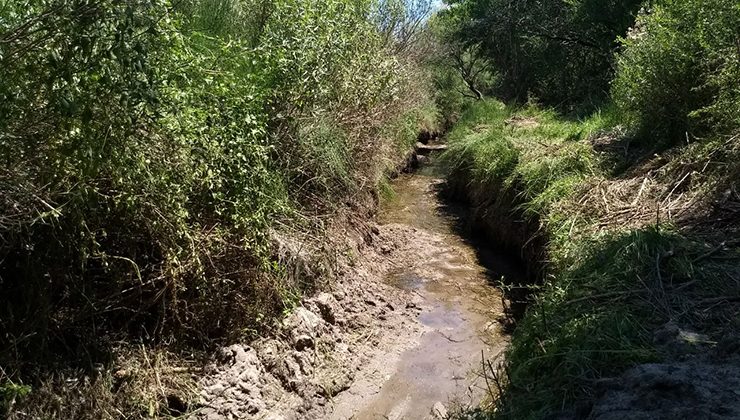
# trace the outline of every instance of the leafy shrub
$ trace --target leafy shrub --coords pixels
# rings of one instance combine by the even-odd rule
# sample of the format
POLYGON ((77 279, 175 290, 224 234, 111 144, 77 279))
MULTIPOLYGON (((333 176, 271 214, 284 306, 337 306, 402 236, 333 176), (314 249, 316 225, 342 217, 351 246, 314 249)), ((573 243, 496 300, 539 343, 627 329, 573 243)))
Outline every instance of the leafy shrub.
POLYGON ((463 82, 454 69, 447 67, 440 66, 435 72, 436 103, 445 117, 445 124, 449 127, 451 127, 465 108, 468 100, 463 93, 466 88, 463 82))
POLYGON ((674 142, 686 139, 687 133, 698 136, 708 132, 719 132, 735 129, 740 125, 740 58, 737 43, 740 38, 740 6, 733 0, 689 1, 665 0, 657 4, 654 9, 641 17, 630 35, 624 41, 624 50, 618 57, 618 73, 612 88, 614 99, 631 120, 647 135, 674 142))
POLYGON ((314 214, 335 206, 340 193, 374 186, 383 151, 396 148, 394 133, 381 131, 384 126, 398 127, 406 140, 409 117, 423 119, 415 110, 428 105, 426 87, 413 62, 397 57, 367 16, 376 8, 373 1, 314 0, 310 1, 192 0, 173 5, 166 0, 25 0, 0 4, 0 63, 5 74, 0 81, 0 337, 0 365, 9 366, 8 375, 25 374, 35 361, 56 362, 49 354, 70 356, 85 367, 108 358, 109 340, 129 336, 156 341, 170 336, 180 343, 209 344, 212 339, 254 330, 289 305, 301 287, 311 287, 312 279, 288 280, 272 250, 270 233, 278 223, 299 223, 298 213, 314 214))
POLYGON ((609 83, 612 76, 613 53, 618 45, 617 38, 624 35, 633 22, 642 0, 621 1, 585 0, 561 2, 551 1, 463 0, 451 2, 455 5, 442 13, 454 15, 442 21, 452 26, 452 42, 480 46, 480 54, 489 59, 497 76, 494 94, 505 100, 513 100, 522 103, 533 97, 548 105, 570 110, 581 103, 599 104, 607 96, 609 83))
POLYGON ((131 284, 142 283, 159 270, 169 251, 178 249, 180 222, 186 212, 185 190, 170 187, 182 166, 182 153, 171 137, 162 136, 155 124, 162 90, 163 52, 167 50, 172 28, 165 2, 28 1, 2 8, 0 58, 5 75, 0 83, 0 154, 2 161, 2 246, 0 250, 3 305, 3 349, 8 342, 22 356, 28 348, 37 356, 40 348, 76 335, 80 320, 91 319, 98 323, 97 314, 106 313, 112 318, 150 307, 139 288, 130 289, 131 284), (63 302, 69 309, 56 313, 58 302, 63 302))

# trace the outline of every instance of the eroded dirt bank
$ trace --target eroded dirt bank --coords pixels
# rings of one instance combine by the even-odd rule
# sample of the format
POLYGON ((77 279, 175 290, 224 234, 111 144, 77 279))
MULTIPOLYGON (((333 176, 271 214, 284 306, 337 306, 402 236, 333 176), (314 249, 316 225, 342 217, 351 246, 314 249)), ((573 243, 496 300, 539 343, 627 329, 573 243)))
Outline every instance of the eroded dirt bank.
POLYGON ((491 277, 519 274, 493 253, 476 248, 461 237, 455 229, 456 216, 438 200, 436 190, 440 181, 431 165, 418 174, 402 176, 393 183, 397 195, 383 210, 378 224, 370 227, 370 233, 364 237, 349 230, 346 254, 338 270, 339 280, 331 290, 307 299, 284 321, 279 335, 246 345, 234 345, 224 349, 201 384, 202 407, 195 415, 202 418, 329 419, 411 419, 444 418, 450 410, 479 404, 487 394, 486 382, 478 375, 483 358, 490 360, 499 357, 508 340, 497 320, 505 318, 501 295, 491 284, 491 277), (487 255, 495 274, 480 264, 480 255, 487 255))

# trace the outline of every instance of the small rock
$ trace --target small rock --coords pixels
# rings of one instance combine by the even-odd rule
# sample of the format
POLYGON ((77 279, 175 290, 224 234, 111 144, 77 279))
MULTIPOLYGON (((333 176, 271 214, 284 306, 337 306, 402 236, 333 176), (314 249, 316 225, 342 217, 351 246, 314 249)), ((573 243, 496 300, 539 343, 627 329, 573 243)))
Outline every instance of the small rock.
POLYGON ((285 357, 283 360, 283 369, 279 369, 276 373, 281 376, 289 385, 294 391, 303 380, 303 373, 300 364, 292 357, 285 357))
POLYGON ((371 228, 371 232, 376 235, 379 235, 380 233, 380 231, 378 227, 376 226, 372 226, 371 228))
POLYGON ((302 335, 307 335, 311 337, 315 337, 319 335, 319 330, 324 321, 320 316, 303 307, 299 307, 287 318, 284 321, 284 327, 293 338, 293 343, 296 343, 298 337, 302 335))
POLYGON ((225 387, 224 385, 220 383, 216 383, 207 390, 211 395, 221 395, 225 391, 225 387))
POLYGON ((261 361, 266 368, 270 369, 279 364, 281 351, 283 343, 273 339, 261 340, 255 345, 261 361))
POLYGON ((229 363, 227 364, 233 363, 234 355, 231 348, 235 346, 231 346, 229 347, 225 347, 220 349, 218 356, 219 361, 220 361, 225 364, 229 363))
POLYGON ((314 300, 315 303, 319 310, 321 314, 322 318, 331 324, 335 324, 337 321, 337 314, 339 310, 339 305, 337 301, 333 295, 324 292, 319 294, 314 300))
POLYGON ((672 321, 670 321, 664 325, 654 332, 654 340, 656 344, 663 345, 668 344, 676 340, 680 330, 678 326, 672 321))
POLYGON ((444 405, 440 402, 438 400, 433 406, 431 412, 434 417, 434 418, 438 419, 443 420, 448 418, 448 414, 447 410, 444 405))
POLYGON ((226 378, 226 382, 231 386, 236 386, 240 382, 239 380, 239 376, 235 373, 237 372, 233 372, 230 376, 226 378))
POLYGON ((252 414, 253 415, 260 411, 260 408, 253 403, 249 403, 247 406, 246 410, 248 414, 252 414))
POLYGON ((224 418, 217 411, 213 410, 210 410, 212 411, 201 413, 201 415, 207 420, 221 420, 224 418))
POLYGON ((240 346, 232 346, 233 348, 234 360, 236 363, 247 363, 249 358, 249 356, 244 348, 240 346))

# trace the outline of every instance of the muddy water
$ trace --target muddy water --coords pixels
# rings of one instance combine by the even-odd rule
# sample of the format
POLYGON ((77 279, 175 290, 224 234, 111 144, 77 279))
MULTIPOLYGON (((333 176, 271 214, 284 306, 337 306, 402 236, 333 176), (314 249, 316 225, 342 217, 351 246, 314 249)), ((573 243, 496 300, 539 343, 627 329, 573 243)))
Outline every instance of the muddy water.
POLYGON ((434 165, 428 165, 414 174, 402 176, 394 182, 395 198, 385 205, 381 214, 381 224, 402 224, 431 232, 441 238, 442 245, 425 252, 426 261, 410 263, 408 268, 402 267, 393 271, 386 280, 394 286, 408 290, 422 297, 423 309, 418 318, 424 327, 415 347, 403 352, 380 389, 375 395, 364 398, 354 411, 353 419, 420 419, 433 418, 433 408, 441 403, 448 411, 458 407, 477 406, 488 396, 488 386, 480 374, 483 359, 492 360, 498 359, 508 340, 498 321, 504 316, 500 292, 492 286, 492 279, 502 274, 517 275, 516 271, 492 251, 475 245, 462 237, 457 227, 464 216, 460 211, 442 204, 436 192, 441 181, 439 172, 434 165))

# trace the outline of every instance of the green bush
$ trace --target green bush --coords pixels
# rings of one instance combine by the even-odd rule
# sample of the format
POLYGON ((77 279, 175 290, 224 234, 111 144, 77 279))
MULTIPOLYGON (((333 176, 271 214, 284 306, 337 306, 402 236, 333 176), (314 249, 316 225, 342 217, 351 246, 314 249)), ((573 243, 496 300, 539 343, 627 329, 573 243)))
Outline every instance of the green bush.
POLYGON ((0 227, 1 253, 3 349, 9 343, 17 353, 8 356, 39 355, 39 350, 77 334, 80 320, 89 319, 105 328, 109 327, 96 316, 106 312, 112 319, 148 308, 139 288, 129 289, 161 269, 155 266, 179 248, 187 201, 186 191, 176 181, 184 164, 182 151, 174 138, 164 135, 156 124, 161 108, 165 54, 172 39, 172 22, 167 15, 166 2, 28 1, 2 7, 0 58, 5 75, 0 82, 0 154, 2 161, 1 189, 3 222, 0 227), (59 301, 69 308, 61 314, 56 312, 59 301))
POLYGON ((571 110, 582 104, 599 105, 607 96, 609 83, 613 74, 613 54, 618 44, 617 40, 632 25, 642 0, 616 1, 593 0, 559 1, 462 0, 450 2, 455 5, 441 13, 453 16, 440 20, 450 26, 451 38, 448 42, 480 47, 479 54, 491 61, 497 82, 491 93, 504 100, 524 103, 533 97, 546 105, 571 110))
POLYGON ((675 142, 685 140, 687 135, 701 136, 709 132, 723 133, 740 127, 740 52, 736 46, 740 35, 740 5, 732 0, 689 1, 665 0, 656 4, 655 8, 640 18, 636 26, 624 42, 624 50, 618 57, 618 73, 612 87, 614 99, 628 117, 642 132, 643 136, 653 136, 665 141, 675 142))
MULTIPOLYGON (((493 410, 482 409, 470 418, 515 419, 540 419, 572 415, 573 409, 593 402, 595 381, 620 374, 633 365, 662 359, 664 350, 652 343, 652 332, 671 319, 689 324, 704 318, 706 312, 692 313, 697 296, 733 293, 737 286, 726 273, 738 264, 733 260, 700 262, 711 247, 702 232, 686 229, 648 217, 641 225, 625 225, 622 219, 612 219, 615 211, 601 185, 612 184, 606 191, 617 191, 627 197, 639 196, 645 173, 632 174, 631 186, 625 184, 626 176, 610 177, 601 166, 600 157, 591 144, 594 139, 613 132, 618 117, 610 107, 578 122, 532 105, 517 109, 489 99, 472 104, 449 134, 449 148, 442 157, 450 172, 447 178, 452 188, 463 188, 486 222, 517 233, 517 225, 535 221, 536 227, 516 244, 531 264, 546 263, 546 270, 529 289, 527 308, 513 333, 511 344, 497 374, 502 393, 496 397, 493 410), (701 284, 685 295, 666 284, 701 284), (518 221, 507 223, 500 208, 518 221), (535 253, 528 253, 525 243, 538 247, 535 253), (605 209, 597 210, 603 200, 605 209)), ((683 171, 687 162, 706 162, 710 153, 715 163, 690 188, 724 191, 737 176, 732 162, 736 147, 723 138, 684 147, 654 178, 669 192, 675 186, 675 167, 683 171)), ((704 325, 714 328, 718 322, 713 318, 704 325)))
MULTIPOLYGON (((542 419, 593 396, 593 382, 599 379, 619 374, 628 366, 657 359, 657 353, 643 332, 645 328, 654 327, 666 320, 628 293, 641 285, 639 281, 650 281, 657 275, 654 269, 656 258, 676 246, 690 246, 683 237, 673 232, 650 228, 627 230, 614 234, 594 235, 579 243, 551 243, 550 248, 572 246, 570 256, 553 261, 553 277, 545 281, 514 334, 506 363, 510 382, 506 392, 499 401, 499 410, 494 418, 507 419, 542 419)), ((685 258, 665 269, 677 275, 685 275, 685 258)))
POLYGON ((305 1, 197 0, 173 3, 166 0, 27 0, 0 3, 0 201, 0 362, 12 376, 39 361, 55 362, 48 354, 65 354, 88 367, 95 361, 107 358, 110 340, 131 335, 156 340, 172 336, 180 343, 210 344, 212 339, 254 330, 289 305, 301 287, 311 287, 312 278, 289 282, 272 251, 270 232, 279 225, 305 222, 299 214, 324 214, 337 205, 340 194, 374 186, 385 151, 400 147, 393 139, 400 132, 407 147, 408 129, 418 129, 427 114, 416 111, 428 105, 426 88, 414 62, 397 57, 368 17, 377 5, 372 1, 318 0, 305 1))

